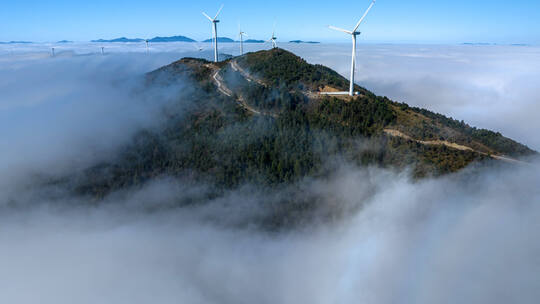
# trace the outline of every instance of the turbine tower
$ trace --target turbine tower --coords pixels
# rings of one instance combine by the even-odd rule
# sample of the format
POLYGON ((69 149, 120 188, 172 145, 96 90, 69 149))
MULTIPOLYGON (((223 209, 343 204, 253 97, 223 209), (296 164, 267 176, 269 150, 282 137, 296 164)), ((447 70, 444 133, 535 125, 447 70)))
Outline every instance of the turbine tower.
POLYGON ((277 48, 277 42, 276 44, 277 37, 275 37, 275 22, 274 24, 274 29, 273 27, 272 37, 266 42, 271 42, 272 44, 272 48, 277 48))
POLYGON ((240 45, 240 55, 242 56, 244 54, 243 49, 243 36, 247 36, 248 38, 248 35, 244 32, 241 30, 241 28, 239 24, 239 29, 240 45))
POLYGON ((145 40, 146 48, 146 52, 148 55, 149 51, 149 43, 148 39, 145 40))
POLYGON ((202 13, 213 25, 213 39, 215 43, 214 44, 214 61, 217 62, 218 62, 218 51, 217 24, 218 23, 220 22, 217 18, 221 11, 223 7, 223 4, 218 11, 214 18, 212 18, 205 13, 203 11, 202 13))
POLYGON ((352 36, 352 50, 351 69, 350 82, 349 95, 352 96, 354 95, 354 78, 355 68, 356 46, 356 36, 362 34, 359 32, 357 32, 357 30, 360 25, 363 21, 375 3, 376 0, 373 0, 370 5, 356 25, 352 31, 347 30, 339 28, 333 26, 329 26, 331 29, 343 32, 352 36))

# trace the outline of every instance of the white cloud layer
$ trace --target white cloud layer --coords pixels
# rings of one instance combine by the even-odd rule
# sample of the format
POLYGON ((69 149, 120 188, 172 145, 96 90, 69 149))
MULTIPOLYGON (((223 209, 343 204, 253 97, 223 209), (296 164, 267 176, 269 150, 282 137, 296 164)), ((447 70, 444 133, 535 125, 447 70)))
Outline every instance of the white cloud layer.
MULTIPOLYGON (((142 74, 184 56, 212 56, 209 51, 198 52, 191 44, 154 44, 148 56, 142 44, 106 44, 106 56, 99 55, 99 45, 76 43, 57 49, 57 58, 50 58, 50 45, 0 45, 0 160, 0 303, 397 303, 536 303, 540 297, 540 243, 537 237, 540 226, 540 176, 537 166, 501 167, 416 182, 400 175, 376 169, 362 169, 345 166, 330 179, 306 181, 304 187, 342 206, 363 206, 344 219, 332 224, 313 224, 295 231, 268 233, 235 225, 266 210, 259 207, 266 198, 251 189, 236 190, 203 206, 167 209, 149 213, 147 207, 170 206, 171 201, 203 189, 187 187, 172 179, 156 180, 141 190, 112 194, 102 207, 87 207, 85 199, 69 197, 50 204, 26 186, 33 174, 61 174, 87 165, 114 150, 139 128, 158 125, 161 112, 177 94, 190 88, 182 85, 159 92, 140 92, 142 74), (6 202, 20 207, 6 208, 6 202)), ((359 83, 380 94, 439 111, 482 127, 493 128, 536 148, 540 147, 535 131, 540 127, 531 117, 538 112, 538 47, 500 47, 371 45, 359 47, 359 83)), ((349 45, 285 45, 311 62, 326 64, 343 74, 347 74, 349 45)), ((236 53, 236 45, 224 45, 223 53, 236 53)))
MULTIPOLYGON (((356 78, 358 83, 380 95, 388 96, 394 100, 407 102, 411 105, 427 108, 469 123, 474 126, 495 130, 524 143, 535 149, 540 151, 540 139, 533 135, 535 130, 540 130, 540 120, 535 118, 540 111, 540 89, 536 83, 540 83, 540 47, 534 46, 406 45, 367 45, 359 42, 357 55, 358 63, 356 78)), ((59 57, 76 54, 99 54, 103 45, 106 54, 125 53, 136 53, 143 54, 147 51, 144 43, 102 43, 32 44, 0 45, 0 54, 6 54, 0 62, 23 56, 50 56, 51 47, 55 47, 59 57)), ((299 44, 281 43, 279 46, 292 51, 311 62, 327 65, 348 78, 350 68, 350 47, 349 43, 337 44, 299 44)), ((188 56, 212 58, 211 43, 152 43, 149 50, 152 57, 165 53, 174 54, 179 57, 188 56)), ((221 43, 219 52, 235 55, 239 53, 238 43, 221 43)), ((268 44, 245 44, 245 51, 253 51, 270 48, 268 44)))
POLYGON ((2 213, 0 235, 1 303, 179 303, 516 303, 536 303, 540 296, 540 243, 537 238, 540 222, 540 175, 534 168, 514 168, 490 169, 475 177, 455 176, 413 183, 405 177, 378 170, 345 168, 329 180, 319 180, 305 185, 343 204, 364 205, 362 209, 340 223, 313 225, 302 230, 275 234, 218 224, 211 218, 238 217, 243 211, 248 217, 257 206, 258 196, 235 193, 204 206, 168 210, 161 212, 146 213, 137 209, 183 195, 184 189, 169 181, 158 182, 122 199, 117 198, 101 208, 67 208, 44 207, 2 213))

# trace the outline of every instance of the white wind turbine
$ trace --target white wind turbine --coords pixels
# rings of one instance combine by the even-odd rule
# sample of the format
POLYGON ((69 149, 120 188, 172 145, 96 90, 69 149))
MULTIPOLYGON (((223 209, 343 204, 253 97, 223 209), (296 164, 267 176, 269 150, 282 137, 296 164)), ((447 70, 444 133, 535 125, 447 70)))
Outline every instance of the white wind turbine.
POLYGON ((329 26, 329 28, 346 33, 352 36, 352 45, 353 43, 352 52, 351 69, 349 95, 352 96, 354 95, 353 88, 354 90, 354 78, 355 68, 356 46, 356 36, 362 34, 359 32, 357 32, 357 30, 360 25, 371 9, 375 3, 376 0, 373 0, 370 5, 356 25, 352 31, 350 31, 332 26, 329 26))
POLYGON ((203 51, 203 47, 197 43, 195 41, 195 45, 193 45, 195 49, 199 51, 199 52, 203 51))
POLYGON ((244 33, 241 29, 240 25, 239 24, 239 29, 240 45, 240 55, 243 55, 244 54, 243 49, 243 36, 249 37, 248 36, 245 32, 244 33))
POLYGON ((272 48, 277 48, 277 42, 276 44, 277 37, 275 37, 275 22, 274 24, 273 30, 272 34, 272 37, 266 42, 271 42, 272 44, 272 48))
POLYGON ((219 23, 219 21, 217 18, 223 8, 223 5, 222 5, 214 18, 212 18, 205 13, 203 11, 202 13, 213 25, 213 31, 214 51, 214 61, 217 62, 218 62, 218 46, 217 27, 217 23, 219 23))

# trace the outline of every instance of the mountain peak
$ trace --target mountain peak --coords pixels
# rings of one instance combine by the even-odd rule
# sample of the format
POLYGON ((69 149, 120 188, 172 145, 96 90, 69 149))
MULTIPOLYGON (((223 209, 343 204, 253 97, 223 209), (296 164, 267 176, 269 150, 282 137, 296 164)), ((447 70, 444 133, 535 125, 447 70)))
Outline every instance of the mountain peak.
POLYGON ((90 170, 79 189, 83 194, 104 195, 121 187, 133 186, 160 175, 170 175, 209 182, 219 188, 231 188, 247 183, 273 187, 291 183, 307 177, 329 174, 331 159, 340 159, 358 166, 377 166, 399 170, 410 168, 416 178, 455 172, 473 163, 494 162, 520 164, 520 158, 537 152, 496 132, 472 127, 463 122, 423 109, 413 107, 378 96, 358 86, 359 96, 329 96, 320 93, 326 90, 342 90, 348 86, 348 80, 327 67, 311 64, 292 53, 279 48, 270 50, 255 52, 216 63, 194 58, 184 58, 148 74, 146 85, 161 90, 189 84, 189 90, 178 96, 176 105, 169 110, 162 129, 142 131, 125 149, 118 161, 98 166, 90 170), (113 174, 100 174, 103 170, 113 174))
POLYGON ((499 133, 473 127, 465 123, 425 109, 410 107, 406 104, 392 101, 385 97, 377 96, 365 88, 355 85, 355 91, 359 92, 359 96, 354 97, 346 96, 327 96, 320 93, 346 91, 350 81, 328 67, 310 64, 300 57, 289 51, 279 48, 254 52, 218 63, 188 59, 181 60, 175 64, 193 65, 193 60, 209 68, 216 73, 216 77, 209 81, 222 90, 226 88, 228 95, 245 96, 245 104, 254 103, 263 110, 277 114, 284 109, 274 104, 287 104, 286 102, 276 103, 279 99, 264 103, 258 102, 252 92, 253 90, 277 92, 282 95, 293 94, 301 95, 306 103, 321 104, 343 101, 349 107, 346 103, 357 102, 374 102, 385 106, 394 118, 391 123, 381 125, 378 135, 392 136, 419 143, 432 146, 439 145, 455 150, 476 152, 485 156, 505 156, 518 157, 531 154, 535 152, 525 146, 503 136, 499 133), (222 79, 221 83, 216 83, 216 79, 222 79))

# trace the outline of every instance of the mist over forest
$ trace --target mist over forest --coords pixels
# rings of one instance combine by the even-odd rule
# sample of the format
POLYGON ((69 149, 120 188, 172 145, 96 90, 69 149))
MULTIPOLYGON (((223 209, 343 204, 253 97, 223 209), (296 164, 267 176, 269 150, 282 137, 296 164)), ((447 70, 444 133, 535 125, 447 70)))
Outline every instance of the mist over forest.
MULTIPOLYGON (((467 168, 455 174, 417 180, 406 170, 401 172, 375 167, 361 167, 339 159, 327 159, 335 169, 329 176, 304 178, 293 186, 321 198, 321 213, 290 229, 266 231, 255 223, 291 192, 286 186, 268 190, 247 183, 211 198, 204 204, 175 205, 174 201, 208 196, 210 184, 194 184, 166 175, 139 186, 110 193, 97 204, 94 198, 74 195, 56 183, 42 183, 43 176, 60 178, 110 159, 142 129, 159 129, 173 106, 178 113, 190 108, 191 83, 181 80, 166 88, 145 90, 144 74, 183 57, 212 57, 210 50, 197 51, 191 44, 154 44, 149 55, 138 46, 120 44, 109 48, 103 57, 93 44, 75 44, 57 50, 57 57, 50 58, 50 45, 20 46, 0 46, 0 220, 0 303, 179 303, 448 303, 534 303, 540 296, 540 243, 535 239, 540 226, 540 161, 527 158, 527 164, 495 164, 467 168), (340 208, 342 216, 327 220, 324 210, 340 208)), ((440 112, 479 127, 493 129, 539 150, 540 142, 534 131, 540 130, 538 95, 540 48, 532 47, 491 46, 487 47, 451 46, 364 45, 359 48, 358 83, 380 95, 440 112)), ((324 64, 342 74, 348 73, 349 45, 286 45, 281 46, 313 63, 324 64)), ((223 46, 222 53, 236 54, 236 45, 223 46)))

